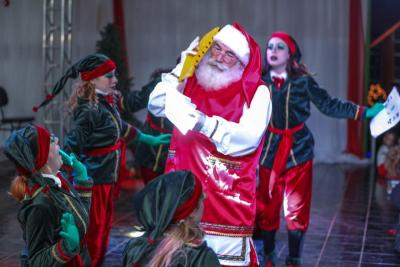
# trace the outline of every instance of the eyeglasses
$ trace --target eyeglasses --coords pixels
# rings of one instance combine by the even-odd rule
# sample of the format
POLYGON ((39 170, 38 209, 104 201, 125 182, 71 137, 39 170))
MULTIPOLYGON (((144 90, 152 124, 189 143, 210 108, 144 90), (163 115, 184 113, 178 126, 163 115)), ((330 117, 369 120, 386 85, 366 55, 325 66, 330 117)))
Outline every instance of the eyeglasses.
POLYGON ((279 42, 277 43, 269 43, 267 47, 268 50, 274 50, 274 48, 278 50, 285 50, 286 46, 287 48, 286 44, 282 43, 283 42, 279 42))
POLYGON ((112 72, 109 72, 105 74, 104 73, 104 77, 109 78, 107 79, 112 79, 114 77, 118 78, 116 77, 118 77, 118 73, 114 71, 110 71, 112 72))
POLYGON ((222 61, 227 64, 230 64, 234 62, 239 61, 238 57, 231 51, 227 50, 229 51, 224 50, 219 44, 215 43, 211 48, 211 52, 212 56, 216 57, 221 56, 222 61))
POLYGON ((58 141, 58 136, 57 138, 54 134, 50 134, 50 143, 54 143, 58 141))

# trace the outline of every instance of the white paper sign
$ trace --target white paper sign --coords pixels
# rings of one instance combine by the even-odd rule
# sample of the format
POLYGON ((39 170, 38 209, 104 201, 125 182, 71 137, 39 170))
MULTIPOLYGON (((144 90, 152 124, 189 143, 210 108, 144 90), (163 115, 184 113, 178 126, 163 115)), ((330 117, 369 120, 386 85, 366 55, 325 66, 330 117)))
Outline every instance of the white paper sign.
POLYGON ((198 115, 196 111, 196 105, 192 103, 190 99, 179 92, 175 90, 169 90, 166 95, 165 110, 165 114, 168 119, 173 123, 175 127, 177 127, 180 132, 185 135, 188 131, 193 129, 198 119, 198 115))
POLYGON ((400 96, 396 87, 394 87, 388 97, 384 104, 385 108, 381 111, 372 119, 370 123, 370 127, 371 135, 376 138, 376 137, 385 132, 396 125, 400 120, 400 96))

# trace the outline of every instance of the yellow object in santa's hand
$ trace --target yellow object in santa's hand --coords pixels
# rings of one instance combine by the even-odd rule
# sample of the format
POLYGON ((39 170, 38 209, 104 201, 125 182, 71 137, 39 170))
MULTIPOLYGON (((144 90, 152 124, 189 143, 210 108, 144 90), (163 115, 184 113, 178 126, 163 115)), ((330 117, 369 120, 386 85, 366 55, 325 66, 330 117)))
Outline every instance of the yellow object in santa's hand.
POLYGON ((213 43, 214 42, 213 37, 219 32, 220 28, 221 27, 216 27, 204 35, 200 41, 197 49, 197 53, 195 55, 189 54, 186 57, 181 73, 179 77, 179 81, 182 81, 192 76, 195 70, 195 69, 201 60, 213 43))

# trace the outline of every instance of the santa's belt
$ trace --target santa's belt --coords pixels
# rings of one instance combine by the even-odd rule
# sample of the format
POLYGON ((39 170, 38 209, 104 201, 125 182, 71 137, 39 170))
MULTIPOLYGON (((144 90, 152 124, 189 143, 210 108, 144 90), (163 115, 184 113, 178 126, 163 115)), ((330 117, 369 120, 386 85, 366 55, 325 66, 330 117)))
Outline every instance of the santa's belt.
POLYGON ((272 169, 270 176, 269 185, 269 195, 271 198, 276 179, 279 178, 284 171, 285 170, 290 151, 293 145, 293 135, 304 127, 304 122, 292 128, 286 129, 281 129, 275 128, 269 125, 267 130, 273 134, 282 135, 281 139, 278 146, 278 150, 276 151, 272 169))

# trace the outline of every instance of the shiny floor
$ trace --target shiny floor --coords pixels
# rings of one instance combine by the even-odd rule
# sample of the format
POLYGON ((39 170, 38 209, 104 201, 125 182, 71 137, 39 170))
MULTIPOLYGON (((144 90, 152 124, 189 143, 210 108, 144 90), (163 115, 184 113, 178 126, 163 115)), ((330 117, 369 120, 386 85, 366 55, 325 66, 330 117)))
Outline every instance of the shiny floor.
MULTIPOLYGON (((387 199, 386 182, 378 182, 370 176, 368 168, 362 168, 354 166, 319 164, 314 167, 312 211, 311 222, 304 247, 303 266, 320 266, 324 267, 337 266, 400 266, 400 256, 393 251, 394 237, 388 234, 388 230, 394 227, 399 220, 399 214, 387 199)), ((23 243, 21 236, 21 231, 16 219, 18 204, 7 195, 8 185, 13 173, 13 169, 9 163, 0 163, 0 267, 10 267, 19 266, 19 251, 23 243)), ((120 199, 115 202, 116 209, 112 234, 108 251, 103 265, 108 267, 121 266, 120 260, 123 249, 133 231, 134 217, 131 200, 134 192, 123 192, 120 199)), ((278 266, 284 266, 284 262, 287 252, 287 240, 284 220, 278 235, 277 247, 278 257, 278 266)), ((257 248, 261 252, 262 244, 259 240, 255 240, 257 248)))

